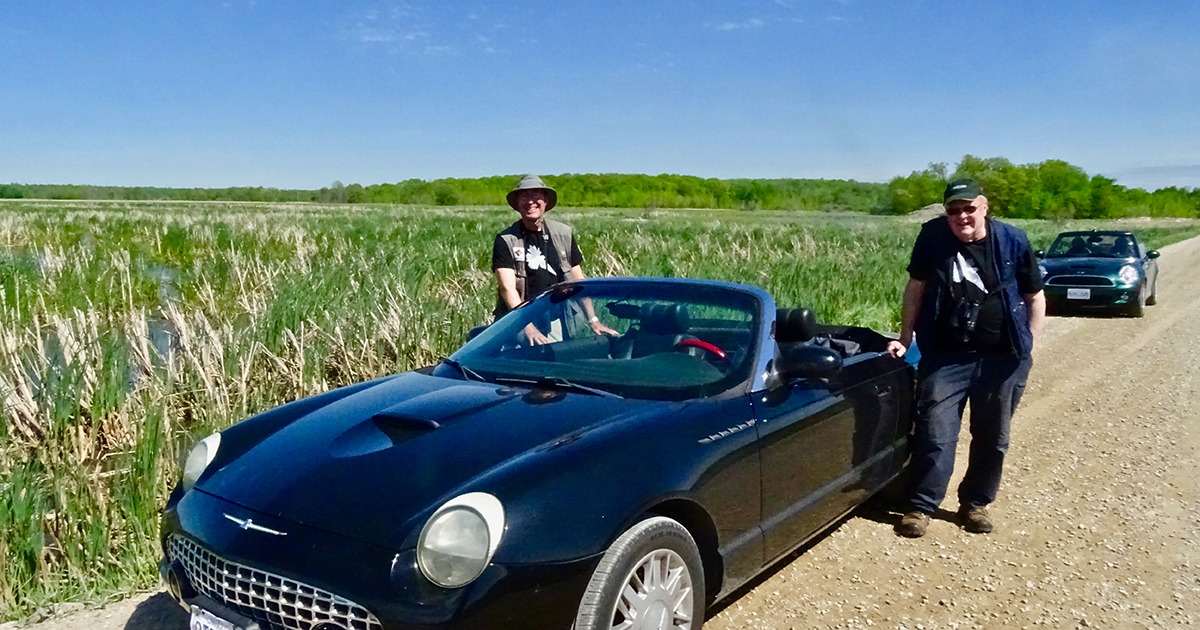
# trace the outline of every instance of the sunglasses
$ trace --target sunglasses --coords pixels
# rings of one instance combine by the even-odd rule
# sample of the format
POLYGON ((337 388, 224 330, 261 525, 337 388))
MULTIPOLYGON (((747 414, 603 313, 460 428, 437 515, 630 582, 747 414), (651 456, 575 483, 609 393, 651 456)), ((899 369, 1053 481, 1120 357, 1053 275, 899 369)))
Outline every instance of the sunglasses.
POLYGON ((974 214, 979 208, 974 205, 962 205, 964 206, 948 207, 945 210, 947 215, 952 216, 958 216, 962 214, 974 214))

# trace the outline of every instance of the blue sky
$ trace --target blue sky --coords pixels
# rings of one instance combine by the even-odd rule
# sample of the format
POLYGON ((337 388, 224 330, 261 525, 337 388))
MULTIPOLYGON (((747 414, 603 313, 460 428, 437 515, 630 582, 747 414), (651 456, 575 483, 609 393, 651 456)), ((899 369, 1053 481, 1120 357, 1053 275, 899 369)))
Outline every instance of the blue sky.
POLYGON ((548 1, 352 0, 337 2, 254 0, 138 0, 86 3, 51 0, 3 0, 0 21, 0 182, 162 186, 318 188, 336 182, 372 184, 406 179, 567 172, 673 173, 711 177, 812 177, 885 181, 937 162, 957 163, 963 156, 1004 157, 1020 165, 1058 158, 1131 187, 1200 186, 1200 3, 1189 0, 1138 3, 1091 0, 952 2, 909 0, 548 1))

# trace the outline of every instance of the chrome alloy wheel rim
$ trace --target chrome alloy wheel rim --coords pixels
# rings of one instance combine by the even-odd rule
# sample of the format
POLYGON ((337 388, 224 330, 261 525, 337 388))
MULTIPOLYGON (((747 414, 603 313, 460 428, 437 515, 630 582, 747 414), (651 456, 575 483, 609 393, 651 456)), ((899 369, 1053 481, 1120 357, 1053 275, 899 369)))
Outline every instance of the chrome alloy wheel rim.
POLYGON ((627 576, 611 617, 611 630, 691 630, 694 591, 690 572, 682 557, 672 550, 658 549, 644 556, 627 576))

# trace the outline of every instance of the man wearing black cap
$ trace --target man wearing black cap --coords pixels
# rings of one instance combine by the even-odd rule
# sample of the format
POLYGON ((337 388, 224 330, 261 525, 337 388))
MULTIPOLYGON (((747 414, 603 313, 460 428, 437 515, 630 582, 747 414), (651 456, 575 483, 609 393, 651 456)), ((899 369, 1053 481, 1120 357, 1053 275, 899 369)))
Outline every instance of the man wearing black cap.
MULTIPOLYGON (((582 256, 569 225, 546 218, 545 214, 557 204, 556 190, 545 185, 539 176, 528 174, 521 178, 514 189, 507 194, 506 201, 520 215, 520 219, 498 235, 493 242, 492 267, 498 281, 498 297, 494 315, 498 318, 553 285, 566 280, 582 280, 584 275, 581 269, 582 256)), ((530 323, 524 331, 530 344, 539 345, 562 339, 561 323, 547 321, 543 327, 530 323)), ((596 315, 589 300, 582 300, 580 305, 593 333, 616 335, 616 331, 603 324, 596 315)))
POLYGON ((946 494, 954 466, 955 452, 964 410, 969 401, 971 441, 967 471, 957 490, 960 524, 971 533, 989 533, 993 528, 986 507, 995 500, 1008 445, 1012 415, 1021 397, 1032 362, 1031 354, 1044 320, 1045 305, 1043 284, 1035 256, 1023 230, 988 217, 988 201, 978 183, 967 178, 949 182, 944 194, 945 215, 924 223, 917 238, 907 267, 910 277, 903 295, 901 338, 888 344, 888 353, 902 357, 916 335, 920 352, 917 415, 910 466, 911 484, 908 492, 911 508, 897 525, 897 534, 910 537, 924 536, 931 516, 946 494))

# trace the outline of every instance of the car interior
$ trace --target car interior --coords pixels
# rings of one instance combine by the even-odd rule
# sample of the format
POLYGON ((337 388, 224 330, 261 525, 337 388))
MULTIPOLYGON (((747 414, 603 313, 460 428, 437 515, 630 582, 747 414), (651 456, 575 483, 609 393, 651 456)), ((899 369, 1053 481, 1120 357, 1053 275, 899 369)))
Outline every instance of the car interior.
POLYGON ((863 353, 885 351, 889 338, 869 328, 852 326, 819 325, 814 314, 809 308, 777 308, 775 332, 775 338, 781 349, 786 350, 789 345, 798 344, 820 345, 836 351, 845 359, 863 353))

